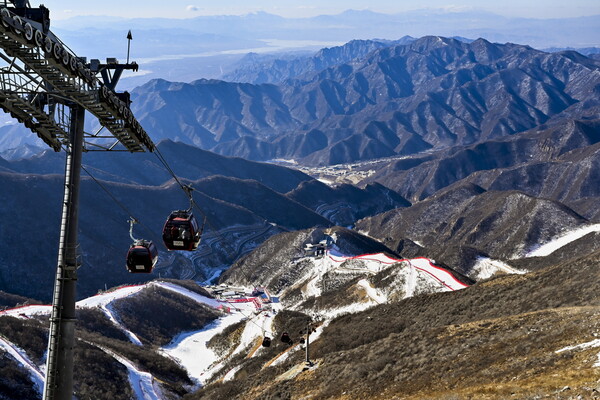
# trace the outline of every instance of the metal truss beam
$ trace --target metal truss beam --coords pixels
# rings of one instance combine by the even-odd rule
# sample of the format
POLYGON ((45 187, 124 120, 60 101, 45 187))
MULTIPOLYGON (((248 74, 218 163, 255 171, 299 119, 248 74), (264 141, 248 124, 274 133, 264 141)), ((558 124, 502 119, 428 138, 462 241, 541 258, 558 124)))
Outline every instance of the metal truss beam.
MULTIPOLYGON (((80 106, 97 118, 100 124, 130 152, 154 151, 154 144, 129 108, 128 101, 124 101, 110 88, 99 80, 84 59, 78 57, 50 31, 45 32, 41 24, 19 16, 7 7, 0 7, 0 46, 9 58, 19 59, 32 74, 37 75, 40 87, 45 86, 64 99, 80 106)), ((30 129, 35 132, 56 151, 60 137, 65 137, 64 133, 45 129, 38 129, 37 118, 31 113, 23 121, 32 120, 30 129)), ((9 104, 5 108, 12 114, 22 117, 23 110, 9 104)), ((19 96, 14 90, 0 92, 0 99, 19 96)), ((129 69, 137 69, 137 64, 130 64, 129 69)), ((95 142, 92 146, 99 145, 95 142)))

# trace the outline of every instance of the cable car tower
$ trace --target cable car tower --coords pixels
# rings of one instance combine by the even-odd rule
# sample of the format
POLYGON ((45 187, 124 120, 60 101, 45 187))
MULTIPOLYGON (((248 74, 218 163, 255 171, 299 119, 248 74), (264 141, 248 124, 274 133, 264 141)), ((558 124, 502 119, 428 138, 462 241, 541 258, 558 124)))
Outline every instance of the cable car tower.
POLYGON ((60 232, 58 260, 53 297, 43 400, 71 400, 73 395, 73 360, 77 269, 79 265, 77 242, 79 185, 82 155, 83 151, 123 151, 136 152, 153 151, 155 146, 130 110, 129 93, 115 93, 115 87, 124 69, 137 71, 138 65, 134 62, 121 64, 115 59, 107 59, 106 63, 79 57, 50 30, 49 10, 42 5, 32 8, 28 0, 0 0, 0 108, 38 135, 47 145, 57 152, 64 148, 66 152, 64 195, 60 232), (100 127, 96 132, 84 133, 84 121, 86 113, 96 118, 100 127))

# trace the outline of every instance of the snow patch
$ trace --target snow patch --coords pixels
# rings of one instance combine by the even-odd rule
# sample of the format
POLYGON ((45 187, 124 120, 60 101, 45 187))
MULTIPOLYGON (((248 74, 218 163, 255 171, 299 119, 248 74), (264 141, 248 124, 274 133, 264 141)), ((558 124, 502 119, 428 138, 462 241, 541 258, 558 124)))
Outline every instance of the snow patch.
POLYGON ((224 383, 225 382, 230 381, 234 379, 236 373, 241 369, 243 365, 238 365, 227 373, 223 378, 224 383))
POLYGON ((595 340, 577 345, 564 347, 564 348, 557 350, 556 353, 560 353, 565 351, 578 350, 584 350, 592 348, 600 347, 600 339, 595 339, 595 340))
POLYGON ((217 371, 214 365, 219 359, 213 351, 207 347, 207 342, 227 327, 240 321, 245 317, 241 314, 232 314, 216 320, 200 331, 184 333, 177 336, 171 344, 161 349, 160 353, 164 354, 175 360, 187 371, 190 378, 198 383, 203 384, 217 371))
MULTIPOLYGON (((597 348, 600 347, 600 339, 595 339, 595 340, 577 345, 572 346, 568 346, 564 348, 558 350, 554 353, 560 353, 565 351, 578 350, 585 350, 593 348, 597 348)), ((600 354, 599 352, 597 360, 595 364, 592 365, 595 367, 600 367, 600 354)))
POLYGON ((100 306, 105 306, 115 300, 127 297, 140 291, 148 285, 136 285, 134 286, 127 286, 123 287, 96 295, 91 297, 77 302, 76 305, 77 307, 86 308, 92 308, 100 306))
POLYGON ((166 282, 153 282, 152 285, 160 287, 175 292, 191 299, 199 303, 205 304, 211 307, 216 308, 220 308, 221 304, 218 300, 204 296, 175 284, 166 282))
POLYGON ((473 267, 473 271, 476 273, 475 278, 477 280, 481 280, 486 279, 491 277, 499 272, 503 272, 509 274, 524 274, 529 271, 524 270, 520 270, 516 269, 505 263, 499 260, 495 260, 487 257, 478 257, 474 266, 473 267))
POLYGON ((542 257, 550 254, 562 247, 592 232, 600 232, 600 224, 595 224, 575 229, 564 234, 554 239, 547 243, 533 249, 528 252, 524 257, 542 257))
POLYGON ((6 315, 18 318, 24 319, 29 318, 36 315, 43 315, 50 314, 53 306, 47 305, 29 305, 0 311, 0 315, 6 315))
POLYGON ((380 295, 376 289, 372 287, 371 283, 365 279, 361 279, 357 284, 364 289, 369 297, 374 301, 379 304, 381 304, 387 302, 387 298, 384 296, 380 295))

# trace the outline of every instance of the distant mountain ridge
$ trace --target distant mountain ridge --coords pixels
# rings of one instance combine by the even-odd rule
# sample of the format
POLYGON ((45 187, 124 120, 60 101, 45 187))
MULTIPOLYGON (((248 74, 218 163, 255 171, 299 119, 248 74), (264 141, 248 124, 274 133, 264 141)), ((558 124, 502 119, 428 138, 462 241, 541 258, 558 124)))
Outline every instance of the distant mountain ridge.
POLYGON ((262 63, 259 57, 249 54, 239 61, 240 67, 222 77, 223 80, 231 82, 241 82, 257 84, 268 83, 276 84, 306 74, 318 72, 333 66, 346 63, 365 56, 372 51, 386 47, 410 43, 416 39, 409 36, 405 36, 398 40, 353 40, 343 45, 329 48, 324 48, 311 57, 297 57, 289 59, 277 59, 262 63))
POLYGON ((279 158, 294 159, 306 164, 324 165, 397 155, 407 155, 513 135, 543 125, 549 126, 575 118, 588 118, 596 113, 599 62, 576 53, 543 53, 527 46, 494 44, 482 39, 469 43, 433 36, 419 39, 407 45, 399 45, 373 50, 366 59, 357 59, 311 74, 289 80, 278 86, 202 80, 188 84, 153 81, 134 91, 134 111, 154 138, 170 137, 175 126, 181 133, 175 138, 219 153, 259 160, 279 158))

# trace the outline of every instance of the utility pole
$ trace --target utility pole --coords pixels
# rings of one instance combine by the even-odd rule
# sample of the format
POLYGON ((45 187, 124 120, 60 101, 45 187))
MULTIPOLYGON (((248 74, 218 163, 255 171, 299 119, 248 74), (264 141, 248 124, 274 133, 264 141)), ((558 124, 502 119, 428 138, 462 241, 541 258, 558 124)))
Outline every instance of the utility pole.
POLYGON ((73 357, 76 319, 75 312, 77 269, 80 264, 78 260, 78 242, 77 238, 78 224, 78 206, 83 144, 83 133, 85 109, 78 105, 72 105, 71 110, 70 139, 68 143, 65 171, 64 190, 59 246, 58 261, 54 290, 46 366, 47 376, 45 381, 43 400, 66 399, 71 399, 73 395, 73 357))
POLYGON ((306 356, 305 358, 306 366, 311 367, 313 366, 313 364, 310 360, 310 355, 309 351, 310 345, 310 335, 312 332, 311 321, 310 317, 307 321, 306 336, 306 347, 305 345, 306 356))

